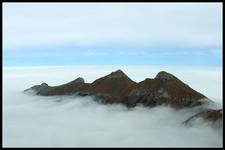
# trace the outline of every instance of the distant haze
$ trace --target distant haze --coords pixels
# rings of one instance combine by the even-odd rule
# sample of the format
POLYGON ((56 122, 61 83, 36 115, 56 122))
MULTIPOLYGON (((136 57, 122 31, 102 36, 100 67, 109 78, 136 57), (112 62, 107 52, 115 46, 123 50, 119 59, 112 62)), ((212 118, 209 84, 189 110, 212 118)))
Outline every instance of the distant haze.
POLYGON ((203 122, 202 125, 191 127, 185 127, 181 125, 182 121, 191 116, 193 112, 188 109, 177 110, 167 107, 160 106, 151 109, 140 106, 130 110, 121 105, 105 105, 99 104, 93 101, 92 97, 60 96, 47 97, 24 94, 22 91, 34 85, 45 82, 52 86, 62 84, 71 81, 78 77, 83 77, 86 82, 92 82, 96 79, 118 69, 122 70, 134 81, 139 82, 147 78, 154 78, 157 73, 162 70, 170 72, 196 90, 215 101, 218 105, 222 105, 222 68, 214 67, 185 67, 181 68, 169 66, 70 66, 50 67, 47 66, 43 67, 7 67, 3 68, 3 146, 146 146, 151 147, 178 146, 182 147, 187 146, 222 147, 222 132, 210 127, 203 122))

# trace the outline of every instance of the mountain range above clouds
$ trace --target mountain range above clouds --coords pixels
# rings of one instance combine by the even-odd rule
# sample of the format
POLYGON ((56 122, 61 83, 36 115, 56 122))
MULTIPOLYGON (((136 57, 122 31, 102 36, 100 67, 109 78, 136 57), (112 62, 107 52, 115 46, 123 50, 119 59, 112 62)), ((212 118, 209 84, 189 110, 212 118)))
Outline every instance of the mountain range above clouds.
MULTIPOLYGON (((162 105, 170 106, 177 109, 187 108, 204 105, 206 103, 211 102, 211 100, 204 95, 196 91, 183 82, 179 79, 173 75, 165 71, 161 71, 153 78, 147 78, 140 82, 136 82, 129 78, 123 71, 119 69, 105 76, 95 80, 91 83, 85 83, 84 79, 80 77, 72 81, 62 85, 56 86, 50 86, 45 83, 38 85, 32 86, 31 88, 24 90, 24 92, 33 91, 36 95, 49 96, 72 95, 74 94, 80 96, 93 96, 98 101, 102 103, 117 103, 126 105, 128 107, 134 107, 139 104, 150 107, 158 106, 162 105)), ((221 126, 222 122, 222 109, 217 110, 206 108, 198 111, 198 113, 188 119, 183 123, 189 124, 198 118, 202 118, 210 122, 215 122, 221 126)))

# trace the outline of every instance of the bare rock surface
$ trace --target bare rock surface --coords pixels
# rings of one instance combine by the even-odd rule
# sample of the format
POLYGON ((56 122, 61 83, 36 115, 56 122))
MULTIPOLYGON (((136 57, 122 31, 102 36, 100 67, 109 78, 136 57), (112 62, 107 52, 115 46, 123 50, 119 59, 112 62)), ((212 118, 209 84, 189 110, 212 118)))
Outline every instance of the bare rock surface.
POLYGON ((58 95, 65 95, 76 94, 80 96, 86 96, 91 95, 96 97, 107 103, 121 103, 126 105, 130 107, 136 106, 137 104, 141 104, 146 106, 167 105, 177 108, 190 107, 200 105, 202 104, 202 99, 207 99, 207 97, 191 88, 176 77, 168 72, 162 71, 157 74, 155 78, 152 79, 148 78, 138 83, 135 82, 128 77, 123 71, 119 69, 105 76, 98 79, 91 83, 85 83, 84 79, 80 77, 68 83, 62 85, 56 86, 50 86, 44 82, 40 85, 36 85, 24 91, 34 90, 37 95, 49 96, 58 95))

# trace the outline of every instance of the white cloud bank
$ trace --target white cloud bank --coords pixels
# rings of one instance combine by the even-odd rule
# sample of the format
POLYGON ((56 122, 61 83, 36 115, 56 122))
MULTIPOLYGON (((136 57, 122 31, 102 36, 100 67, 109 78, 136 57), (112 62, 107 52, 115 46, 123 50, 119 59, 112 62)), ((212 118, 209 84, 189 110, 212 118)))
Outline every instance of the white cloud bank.
POLYGON ((87 4, 81 3, 77 4, 73 3, 56 3, 52 4, 46 3, 25 3, 21 4, 13 3, 14 4, 4 3, 3 6, 3 47, 7 49, 18 49, 31 46, 56 45, 92 45, 115 45, 119 46, 124 45, 130 47, 172 47, 178 48, 185 47, 205 48, 216 47, 222 47, 222 3, 149 3, 133 3, 127 4, 121 3, 107 4, 103 3, 95 4, 91 3, 87 4))
MULTIPOLYGON (((120 68, 135 81, 139 81, 147 77, 154 77, 159 69, 164 68, 154 67, 145 67, 106 66, 78 66, 76 67, 61 67, 19 68, 4 68, 3 77, 3 146, 148 146, 152 147, 157 146, 161 147, 174 146, 185 146, 222 147, 222 132, 209 127, 205 124, 189 128, 183 126, 179 124, 191 115, 187 110, 177 111, 173 109, 165 107, 156 107, 152 109, 145 108, 140 106, 131 111, 120 105, 101 105, 94 102, 90 96, 85 98, 69 96, 59 97, 50 97, 34 96, 23 94, 21 91, 35 84, 39 84, 42 82, 46 82, 52 85, 62 84, 82 75, 88 83, 99 77, 105 75, 116 69, 120 68)), ((181 80, 185 80, 192 87, 207 88, 209 92, 214 87, 220 88, 220 70, 213 69, 189 69, 185 68, 181 69, 176 68, 166 67, 172 73, 178 76, 181 80), (205 87, 208 83, 211 86, 205 87)), ((212 90, 211 92, 217 92, 212 90)))

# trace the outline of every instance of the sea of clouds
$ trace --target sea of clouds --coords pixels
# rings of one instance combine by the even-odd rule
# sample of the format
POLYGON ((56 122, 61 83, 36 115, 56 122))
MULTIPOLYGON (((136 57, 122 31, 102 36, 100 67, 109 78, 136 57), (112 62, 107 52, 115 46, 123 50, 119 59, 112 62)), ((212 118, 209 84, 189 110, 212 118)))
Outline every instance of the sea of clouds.
POLYGON ((206 67, 173 67, 163 66, 159 67, 147 66, 66 66, 47 67, 3 67, 3 146, 8 147, 29 146, 37 146, 41 147, 54 146, 66 147, 83 146, 120 146, 167 147, 222 147, 222 130, 210 127, 207 123, 190 127, 185 126, 181 123, 194 114, 194 109, 187 109, 177 110, 163 106, 149 108, 138 106, 132 109, 129 109, 121 105, 105 105, 95 102, 92 97, 64 96, 52 96, 48 97, 31 95, 23 93, 24 90, 34 85, 45 82, 52 86, 66 83, 79 77, 83 77, 86 82, 91 82, 118 69, 122 69, 132 80, 139 82, 147 78, 154 78, 159 71, 164 70, 173 74, 186 83, 194 89, 202 93, 211 99, 216 102, 216 107, 222 107, 222 68, 206 67))

